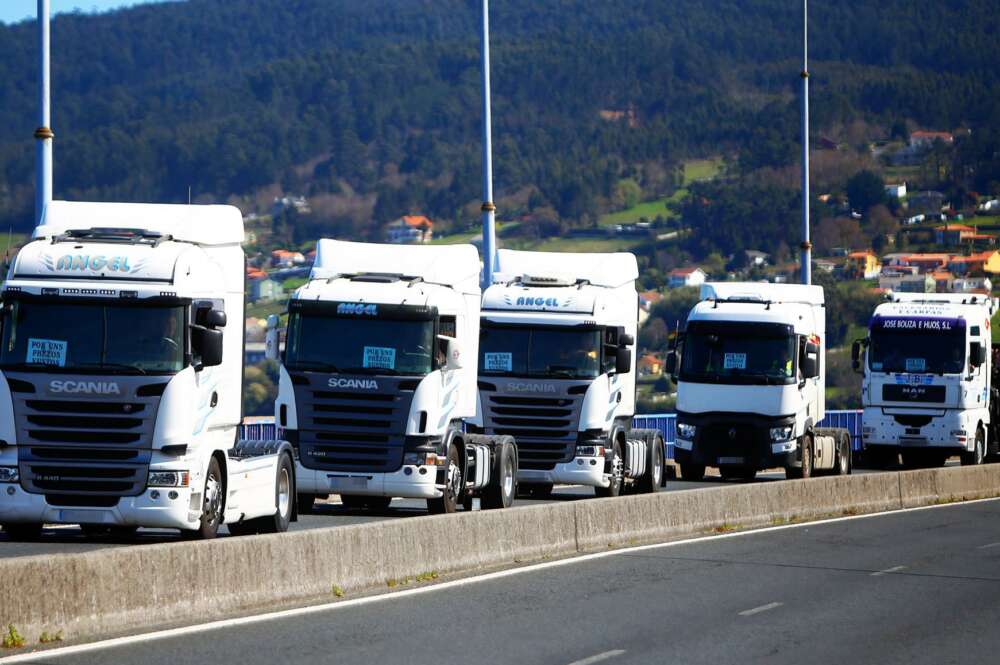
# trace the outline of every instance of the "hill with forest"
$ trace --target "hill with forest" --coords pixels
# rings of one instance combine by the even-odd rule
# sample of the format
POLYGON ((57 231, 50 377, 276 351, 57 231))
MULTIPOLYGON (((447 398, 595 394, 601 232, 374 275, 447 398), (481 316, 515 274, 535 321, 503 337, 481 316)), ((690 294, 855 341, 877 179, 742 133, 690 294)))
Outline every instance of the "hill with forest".
MULTIPOLYGON (((475 223, 480 193, 479 2, 472 0, 185 0, 96 15, 59 15, 52 24, 56 197, 74 199, 162 201, 233 201, 249 212, 284 194, 308 195, 314 213, 285 230, 291 243, 329 233, 364 238, 400 214, 419 212, 438 220, 438 230, 457 231, 475 223)), ((770 245, 794 241, 794 181, 782 182, 797 160, 800 5, 785 1, 638 0, 633 2, 507 0, 492 3, 496 194, 502 217, 530 219, 541 236, 597 224, 601 215, 635 202, 671 196, 683 183, 680 164, 691 157, 723 156, 730 175, 745 176, 748 192, 725 195, 715 181, 685 205, 698 220, 697 204, 712 197, 773 196, 779 209, 762 233, 770 245)), ((902 128, 969 128, 975 136, 995 137, 969 177, 981 190, 1000 178, 990 146, 1000 134, 1000 44, 995 35, 995 0, 863 0, 815 5, 811 17, 813 136, 854 145, 902 128)), ((0 223, 23 230, 31 225, 35 74, 34 25, 0 26, 0 223)), ((702 253, 723 249, 719 243, 692 248, 702 253)))

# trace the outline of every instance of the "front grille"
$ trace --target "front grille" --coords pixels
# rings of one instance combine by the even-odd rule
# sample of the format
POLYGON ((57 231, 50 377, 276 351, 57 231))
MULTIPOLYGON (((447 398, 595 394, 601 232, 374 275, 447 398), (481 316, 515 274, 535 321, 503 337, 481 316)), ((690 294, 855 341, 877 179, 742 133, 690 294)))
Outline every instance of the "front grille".
POLYGON ((370 385, 374 380, 374 386, 355 390, 329 390, 331 378, 350 378, 302 371, 293 376, 298 424, 298 446, 300 462, 307 468, 326 471, 386 473, 401 469, 407 420, 417 381, 392 377, 364 377, 358 385, 370 385))
POLYGON ((517 442, 520 470, 552 470, 556 464, 571 461, 574 456, 583 394, 578 385, 561 382, 512 382, 496 381, 491 383, 481 382, 479 387, 484 408, 484 423, 488 434, 513 436, 517 442), (544 396, 522 394, 533 387, 537 388, 544 396))
MULTIPOLYGON (((54 505, 101 505, 122 496, 136 496, 144 491, 147 479, 156 414, 162 390, 148 390, 151 379, 140 377, 117 377, 101 379, 117 384, 118 392, 114 395, 76 394, 69 396, 49 391, 51 376, 25 373, 17 376, 18 381, 34 388, 13 394, 21 484, 27 492, 45 494, 48 502, 54 505)), ((67 375, 57 375, 60 380, 67 380, 67 375)))

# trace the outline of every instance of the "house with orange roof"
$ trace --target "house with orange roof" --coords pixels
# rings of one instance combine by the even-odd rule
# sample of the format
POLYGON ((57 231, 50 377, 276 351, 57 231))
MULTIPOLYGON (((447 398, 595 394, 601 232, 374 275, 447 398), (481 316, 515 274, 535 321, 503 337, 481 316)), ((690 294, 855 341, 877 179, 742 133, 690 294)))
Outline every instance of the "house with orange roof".
POLYGON ((433 239, 433 223, 428 217, 421 215, 406 215, 387 225, 385 235, 387 242, 395 244, 407 244, 428 243, 433 239))
POLYGON ((638 368, 638 372, 640 376, 656 376, 662 374, 663 368, 662 360, 654 354, 645 354, 639 359, 637 364, 638 368))
POLYGON ((941 269, 945 268, 951 258, 951 255, 942 253, 925 253, 921 254, 911 254, 902 259, 902 264, 916 267, 920 273, 934 272, 941 269))
POLYGON ((948 265, 949 269, 957 275, 964 275, 988 273, 1000 273, 1000 251, 994 250, 990 250, 966 256, 953 256, 948 265))
POLYGON ((939 140, 946 144, 952 144, 954 141, 953 133, 940 131, 923 131, 919 130, 911 133, 909 139, 909 144, 911 148, 918 149, 926 149, 932 146, 935 142, 939 140))
POLYGON ((849 253, 844 267, 845 275, 855 278, 868 279, 873 279, 877 278, 882 269, 882 265, 879 260, 878 256, 873 252, 868 250, 849 253))
POLYGON ((947 246, 954 246, 962 244, 966 242, 971 242, 977 234, 976 229, 970 226, 962 224, 947 223, 934 228, 935 238, 935 242, 940 245, 947 246))
POLYGON ((668 287, 673 288, 699 286, 705 282, 707 278, 707 274, 699 267, 687 267, 672 270, 669 274, 668 279, 668 287))
POLYGON ((289 268, 306 263, 304 255, 300 252, 281 249, 276 249, 271 252, 271 260, 272 266, 279 268, 289 268))

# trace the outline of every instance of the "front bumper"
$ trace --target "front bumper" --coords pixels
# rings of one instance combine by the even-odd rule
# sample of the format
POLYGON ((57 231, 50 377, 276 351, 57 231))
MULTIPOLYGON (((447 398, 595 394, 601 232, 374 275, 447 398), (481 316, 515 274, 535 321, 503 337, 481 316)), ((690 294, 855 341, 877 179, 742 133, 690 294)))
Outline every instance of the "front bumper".
POLYGON ((605 457, 581 457, 574 458, 571 462, 559 463, 551 470, 540 470, 518 469, 518 482, 528 484, 571 484, 605 488, 609 486, 610 481, 604 471, 605 467, 605 457))
POLYGON ((971 450, 975 443, 975 434, 978 423, 985 415, 985 411, 981 414, 973 410, 964 410, 952 409, 924 414, 886 414, 881 406, 864 408, 862 422, 862 438, 865 446, 895 447, 900 449, 913 448, 948 448, 958 450, 971 450), (922 415, 930 420, 925 424, 918 418, 922 415))
POLYGON ((691 441, 679 437, 675 440, 673 451, 675 462, 682 465, 725 466, 749 467, 758 470, 801 466, 800 447, 797 441, 771 442, 770 428, 794 425, 794 418, 786 417, 773 418, 746 414, 719 414, 678 414, 678 421, 696 425, 695 436, 691 441))
POLYGON ((385 473, 341 472, 308 469, 297 462, 296 467, 297 492, 301 494, 337 494, 424 499, 434 499, 443 497, 443 488, 437 485, 437 472, 441 467, 426 465, 404 465, 396 472, 385 473))
POLYGON ((157 488, 147 489, 139 496, 121 498, 115 507, 91 507, 50 505, 44 495, 28 493, 15 483, 2 483, 0 487, 0 523, 94 524, 177 529, 193 529, 199 526, 200 512, 190 510, 192 488, 157 488), (176 498, 170 499, 170 492, 176 492, 176 498), (158 492, 158 498, 153 499, 152 492, 158 492))

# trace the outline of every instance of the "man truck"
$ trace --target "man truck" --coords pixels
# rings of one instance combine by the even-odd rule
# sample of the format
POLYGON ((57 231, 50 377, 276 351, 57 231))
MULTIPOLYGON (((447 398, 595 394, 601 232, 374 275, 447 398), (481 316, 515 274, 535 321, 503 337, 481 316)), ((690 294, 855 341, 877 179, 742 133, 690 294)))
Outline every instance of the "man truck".
POLYGON ((998 386, 994 376, 996 368, 991 348, 991 320, 997 305, 989 296, 964 294, 893 293, 875 309, 866 339, 856 341, 851 350, 856 371, 863 371, 862 397, 863 401, 862 432, 866 461, 883 468, 897 461, 900 452, 905 466, 937 466, 956 454, 964 465, 981 464, 986 456, 998 452, 998 438, 993 430, 997 422, 998 386))
MULTIPOLYGON (((274 418, 296 450, 299 501, 304 511, 320 496, 338 493, 347 508, 385 510, 394 497, 425 499, 431 513, 451 513, 461 504, 469 509, 476 498, 487 508, 510 507, 516 493, 517 449, 513 437, 483 435, 465 431, 463 419, 475 416, 480 299, 478 251, 472 246, 406 246, 320 240, 309 281, 293 293, 288 305, 288 317, 274 418)), ((266 347, 269 357, 278 358, 278 319, 271 317, 266 347)))
POLYGON ((242 407, 244 277, 243 226, 240 212, 234 207, 55 202, 49 203, 31 241, 15 256, 3 288, 0 345, 0 520, 10 538, 36 538, 45 523, 80 524, 87 534, 132 531, 139 527, 172 528, 198 538, 212 538, 224 522, 232 533, 285 530, 294 516, 294 471, 290 446, 280 443, 244 443, 237 440, 242 407))
POLYGON ((576 484, 595 488, 597 496, 616 496, 623 492, 657 492, 663 481, 665 450, 660 432, 631 428, 635 408, 635 338, 638 324, 637 263, 632 253, 586 254, 531 252, 502 249, 498 251, 495 281, 484 291, 479 354, 479 409, 475 424, 487 434, 515 436, 519 451, 518 480, 535 497, 547 496, 556 484, 576 484))
POLYGON ((850 436, 846 429, 816 427, 825 416, 825 315, 823 290, 819 286, 732 282, 703 284, 700 301, 691 309, 684 332, 677 337, 675 349, 668 355, 666 367, 677 384, 677 418, 674 454, 684 480, 701 480, 708 466, 719 468, 721 477, 752 480, 760 470, 781 467, 789 478, 806 478, 821 470, 843 475, 852 472, 850 436))

